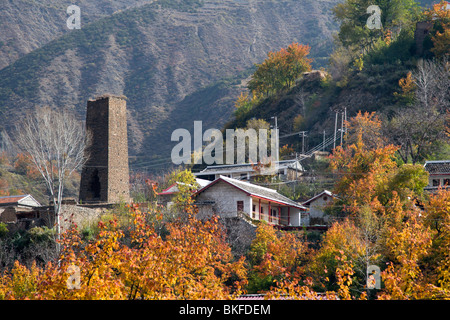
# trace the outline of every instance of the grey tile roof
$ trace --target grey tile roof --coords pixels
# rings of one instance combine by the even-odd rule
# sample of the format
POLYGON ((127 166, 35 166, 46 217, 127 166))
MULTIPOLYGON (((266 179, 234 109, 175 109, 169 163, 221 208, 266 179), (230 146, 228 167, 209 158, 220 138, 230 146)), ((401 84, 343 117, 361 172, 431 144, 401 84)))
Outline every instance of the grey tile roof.
POLYGON ((279 202, 283 204, 298 208, 306 211, 306 207, 280 194, 275 190, 250 183, 223 176, 221 176, 209 185, 198 191, 200 192, 212 186, 216 183, 221 180, 226 182, 247 193, 253 196, 261 197, 262 198, 279 202))
MULTIPOLYGON (((197 174, 203 174, 229 172, 240 172, 240 171, 244 172, 253 171, 252 164, 235 164, 231 165, 220 165, 208 166, 197 174)), ((296 161, 294 160, 283 160, 278 162, 279 167, 282 168, 289 167, 287 168, 295 169, 296 167, 295 165, 296 161)), ((297 167, 299 171, 303 171, 303 168, 299 162, 297 162, 297 167)))
POLYGON ((450 174, 450 160, 443 160, 439 161, 427 161, 424 166, 425 170, 429 172, 431 174, 450 174))
POLYGON ((306 201, 301 204, 305 205, 309 205, 309 204, 323 195, 326 195, 333 198, 337 198, 337 195, 336 195, 331 192, 327 190, 325 190, 320 193, 306 201))

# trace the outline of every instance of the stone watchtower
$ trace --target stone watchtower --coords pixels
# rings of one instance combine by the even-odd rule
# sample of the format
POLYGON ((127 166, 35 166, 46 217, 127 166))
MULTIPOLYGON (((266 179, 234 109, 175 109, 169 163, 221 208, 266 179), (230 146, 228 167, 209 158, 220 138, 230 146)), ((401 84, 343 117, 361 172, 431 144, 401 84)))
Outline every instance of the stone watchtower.
POLYGON ((128 143, 127 138, 127 130, 126 101, 124 97, 108 96, 103 96, 93 100, 89 100, 87 104, 86 125, 86 131, 91 134, 91 143, 86 150, 88 159, 82 170, 79 197, 81 203, 117 203, 121 201, 128 202, 130 198, 129 191, 128 143))

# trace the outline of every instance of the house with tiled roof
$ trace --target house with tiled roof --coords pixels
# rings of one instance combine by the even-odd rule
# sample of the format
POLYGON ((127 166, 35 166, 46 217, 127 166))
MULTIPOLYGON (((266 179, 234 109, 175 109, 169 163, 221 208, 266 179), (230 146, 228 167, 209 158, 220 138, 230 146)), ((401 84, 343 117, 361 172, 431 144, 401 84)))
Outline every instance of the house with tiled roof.
POLYGON ((288 198, 282 195, 275 190, 244 181, 222 176, 218 178, 206 186, 197 191, 195 195, 195 202, 201 213, 205 215, 205 211, 216 214, 222 218, 232 218, 237 217, 243 214, 248 218, 255 221, 262 220, 277 226, 302 226, 301 213, 307 210, 303 205, 288 198))
POLYGON ((424 165, 425 170, 429 173, 429 183, 425 190, 431 191, 436 190, 440 187, 449 188, 450 186, 450 160, 439 160, 437 161, 427 161, 424 165))
POLYGON ((0 197, 0 222, 4 222, 15 223, 20 216, 27 215, 32 214, 30 215, 35 216, 36 214, 35 208, 42 206, 33 196, 29 194, 23 195, 16 195, 4 196, 0 197))
POLYGON ((15 206, 19 208, 29 208, 38 207, 42 205, 30 194, 26 194, 24 195, 16 195, 4 196, 0 197, 0 207, 15 206))
POLYGON ((328 223, 329 217, 325 213, 325 208, 330 205, 337 196, 330 191, 325 190, 306 201, 301 204, 309 209, 308 213, 309 225, 323 225, 328 223))
MULTIPOLYGON (((249 163, 245 163, 243 164, 219 165, 214 165, 208 166, 200 172, 195 173, 195 176, 212 181, 219 178, 220 176, 224 176, 240 180, 253 180, 253 178, 259 175, 266 175, 265 170, 259 171, 257 165, 253 165, 249 163)), ((272 173, 272 170, 267 170, 267 173, 271 175, 276 175, 281 181, 289 181, 297 179, 297 177, 301 176, 304 170, 302 166, 298 160, 282 160, 276 162, 275 165, 276 171, 272 173)))

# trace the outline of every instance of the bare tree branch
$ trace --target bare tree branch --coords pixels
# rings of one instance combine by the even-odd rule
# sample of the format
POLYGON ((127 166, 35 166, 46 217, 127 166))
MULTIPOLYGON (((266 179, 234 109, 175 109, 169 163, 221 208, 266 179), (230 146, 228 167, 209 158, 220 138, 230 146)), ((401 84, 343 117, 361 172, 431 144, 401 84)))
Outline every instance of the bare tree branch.
POLYGON ((47 106, 41 108, 37 108, 26 116, 21 122, 16 125, 16 133, 15 138, 18 146, 22 152, 30 158, 36 168, 40 173, 44 180, 54 206, 56 222, 56 232, 58 240, 60 236, 60 214, 65 182, 68 177, 85 163, 86 159, 83 152, 90 141, 90 137, 86 135, 84 127, 81 122, 76 120, 75 115, 67 110, 53 110, 47 106))

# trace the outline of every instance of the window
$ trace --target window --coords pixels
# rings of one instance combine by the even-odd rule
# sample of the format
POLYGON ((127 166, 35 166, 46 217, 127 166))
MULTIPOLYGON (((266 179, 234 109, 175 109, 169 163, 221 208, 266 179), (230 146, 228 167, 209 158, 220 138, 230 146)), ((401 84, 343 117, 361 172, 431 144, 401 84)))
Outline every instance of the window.
POLYGON ((256 205, 253 205, 252 207, 252 211, 255 212, 256 210, 256 205))
POLYGON ((444 179, 443 181, 443 185, 450 186, 450 179, 444 179))
POLYGON ((440 185, 440 179, 433 179, 432 182, 432 186, 435 187, 440 185))
POLYGON ((242 201, 237 201, 237 211, 240 212, 238 211, 243 211, 244 209, 244 202, 242 201))
POLYGON ((327 195, 326 197, 325 195, 323 198, 324 201, 327 201, 328 199, 327 195))

